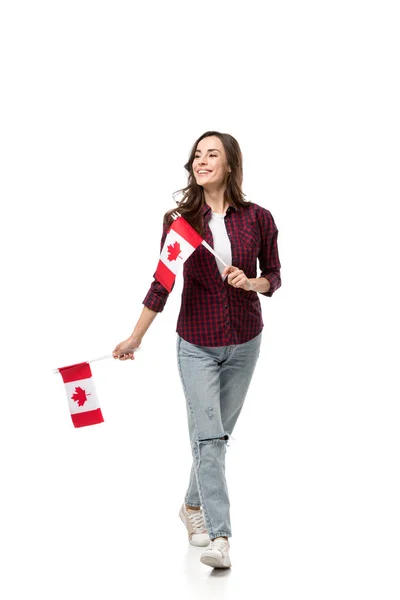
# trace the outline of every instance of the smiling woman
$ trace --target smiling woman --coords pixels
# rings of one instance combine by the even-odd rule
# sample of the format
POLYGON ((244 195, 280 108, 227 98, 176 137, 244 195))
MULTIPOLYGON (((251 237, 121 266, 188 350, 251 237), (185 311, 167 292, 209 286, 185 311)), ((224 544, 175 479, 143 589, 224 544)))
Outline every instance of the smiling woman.
MULTIPOLYGON (((187 405, 188 425, 193 459, 188 488, 179 515, 186 527, 190 544, 198 546, 209 545, 199 558, 204 564, 218 568, 231 567, 228 539, 231 535, 230 504, 225 476, 225 460, 226 446, 241 411, 259 355, 263 325, 259 295, 271 296, 281 283, 277 239, 278 231, 271 213, 257 204, 244 200, 242 189, 242 156, 238 142, 230 135, 209 130, 194 143, 187 165, 188 184, 177 207, 165 214, 161 244, 162 249, 173 218, 172 213, 179 212, 218 253, 229 266, 224 269, 201 243, 184 263, 182 300, 177 326, 177 355, 179 372, 187 405), (261 272, 257 277, 257 261, 261 272)), ((135 358, 131 350, 140 345, 143 337, 157 314, 163 310, 170 292, 155 279, 143 302, 144 308, 131 336, 116 346, 112 355, 122 360, 135 358)))
MULTIPOLYGON (((202 207, 206 196, 223 190, 224 205, 228 206, 230 204, 236 208, 245 207, 251 204, 244 199, 242 188, 243 176, 242 155, 239 145, 235 138, 229 134, 209 130, 197 139, 192 148, 189 159, 185 166, 188 173, 188 185, 180 192, 184 194, 178 205, 178 211, 201 235, 203 231, 203 222, 202 207)), ((167 212, 165 217, 167 226, 171 225, 173 219, 171 215, 176 209, 167 212)))

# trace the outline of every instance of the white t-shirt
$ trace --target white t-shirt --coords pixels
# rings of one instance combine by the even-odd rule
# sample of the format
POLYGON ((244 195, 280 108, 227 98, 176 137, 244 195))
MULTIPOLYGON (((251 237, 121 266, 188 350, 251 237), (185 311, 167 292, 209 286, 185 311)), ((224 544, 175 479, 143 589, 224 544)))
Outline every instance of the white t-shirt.
MULTIPOLYGON (((211 218, 208 224, 211 230, 213 237, 214 249, 215 251, 227 265, 231 265, 232 261, 231 244, 226 230, 224 218, 226 214, 220 214, 212 212, 211 218)), ((222 273, 225 267, 219 260, 215 259, 222 277, 222 273)))

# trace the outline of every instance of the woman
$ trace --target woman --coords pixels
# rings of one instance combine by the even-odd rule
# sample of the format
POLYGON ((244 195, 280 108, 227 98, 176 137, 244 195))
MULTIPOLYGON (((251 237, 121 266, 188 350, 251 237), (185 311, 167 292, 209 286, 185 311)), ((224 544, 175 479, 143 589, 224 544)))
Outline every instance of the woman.
MULTIPOLYGON (((171 212, 179 212, 215 250, 228 266, 224 267, 202 244, 183 264, 184 281, 181 306, 177 326, 177 350, 179 371, 186 399, 189 431, 193 457, 193 462, 187 493, 179 514, 188 531, 189 543, 198 546, 209 546, 201 555, 201 562, 212 567, 226 568, 231 566, 228 539, 231 535, 229 499, 225 476, 225 460, 226 444, 238 418, 258 359, 263 325, 259 295, 271 296, 281 283, 277 239, 278 232, 270 211, 245 200, 242 190, 242 155, 238 143, 231 135, 210 131, 202 135, 194 145, 186 169, 189 173, 187 186, 177 208, 165 214, 161 248, 172 220, 171 212), (257 258, 261 273, 257 278, 257 258)), ((159 283, 154 280, 143 302, 144 308, 131 336, 116 346, 112 356, 121 360, 134 359, 132 350, 140 346, 143 337, 156 316, 164 307, 169 292, 159 283)))

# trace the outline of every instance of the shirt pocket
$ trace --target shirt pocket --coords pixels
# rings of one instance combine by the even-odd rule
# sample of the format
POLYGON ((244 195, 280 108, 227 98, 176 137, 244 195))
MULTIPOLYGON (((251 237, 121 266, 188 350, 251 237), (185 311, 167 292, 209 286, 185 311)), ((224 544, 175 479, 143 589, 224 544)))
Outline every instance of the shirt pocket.
POLYGON ((248 225, 241 228, 237 233, 237 245, 235 249, 235 266, 243 270, 248 277, 256 277, 256 270, 257 258, 259 253, 260 243, 259 234, 257 230, 248 225))
POLYGON ((249 249, 254 251, 258 251, 260 244, 260 237, 258 229, 250 225, 246 225, 238 230, 238 234, 241 245, 242 244, 249 249))

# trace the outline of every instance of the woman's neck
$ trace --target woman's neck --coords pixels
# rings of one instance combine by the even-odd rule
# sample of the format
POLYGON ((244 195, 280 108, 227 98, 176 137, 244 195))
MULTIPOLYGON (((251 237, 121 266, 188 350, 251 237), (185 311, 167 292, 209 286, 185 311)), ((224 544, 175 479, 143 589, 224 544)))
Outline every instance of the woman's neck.
POLYGON ((225 187, 222 187, 216 190, 208 190, 204 189, 205 202, 209 205, 213 212, 221 214, 225 213, 228 206, 229 206, 229 202, 225 200, 225 187))

